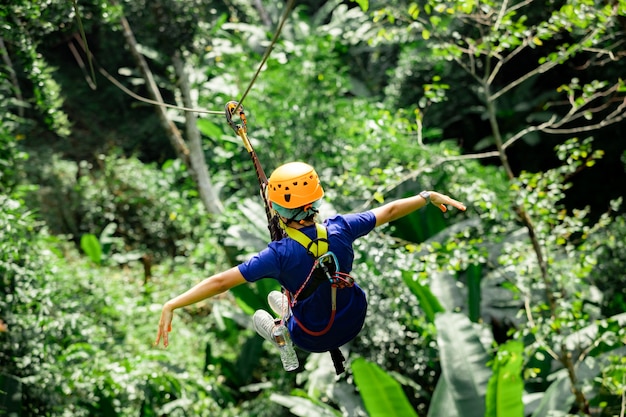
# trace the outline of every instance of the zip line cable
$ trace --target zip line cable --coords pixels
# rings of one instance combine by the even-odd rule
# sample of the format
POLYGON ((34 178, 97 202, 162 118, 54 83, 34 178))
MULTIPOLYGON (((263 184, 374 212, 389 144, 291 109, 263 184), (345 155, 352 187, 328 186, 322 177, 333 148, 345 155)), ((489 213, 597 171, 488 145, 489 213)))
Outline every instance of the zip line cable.
POLYGON ((223 111, 217 111, 184 107, 160 102, 138 95, 126 87, 101 66, 98 63, 95 58, 87 49, 87 52, 81 39, 77 39, 84 52, 91 55, 91 59, 97 68, 99 73, 103 75, 108 80, 123 92, 138 101, 153 105, 180 110, 199 113, 214 114, 223 115, 223 111))
MULTIPOLYGON (((87 55, 92 72, 91 77, 88 73, 86 76, 91 78, 95 87, 95 78, 92 65, 95 65, 103 76, 123 92, 138 101, 157 106, 190 112, 206 114, 224 115, 224 111, 208 110, 196 108, 191 108, 160 102, 138 95, 126 87, 102 67, 98 63, 88 47, 82 24, 76 2, 74 2, 74 6, 82 39, 75 35, 76 40, 87 55)), ((270 42, 255 73, 252 78, 233 112, 238 111, 249 92, 250 92, 279 37, 283 27, 294 5, 295 0, 290 0, 286 5, 274 35, 270 42)))
POLYGON ((286 5, 276 30, 270 44, 267 48, 263 57, 260 64, 257 69, 247 88, 238 103, 236 108, 231 112, 235 115, 240 108, 244 100, 251 89, 259 74, 266 62, 273 48, 277 41, 279 36, 291 10, 294 6, 295 0, 290 0, 286 5))

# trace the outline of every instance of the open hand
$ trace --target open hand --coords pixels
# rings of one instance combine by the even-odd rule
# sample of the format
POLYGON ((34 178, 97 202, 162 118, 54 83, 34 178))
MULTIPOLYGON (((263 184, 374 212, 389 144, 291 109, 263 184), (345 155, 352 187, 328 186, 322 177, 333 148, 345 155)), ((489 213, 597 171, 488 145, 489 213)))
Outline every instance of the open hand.
POLYGON ((466 210, 466 206, 460 202, 449 197, 443 194, 432 191, 430 193, 430 202, 439 208, 443 212, 447 212, 447 205, 450 205, 460 210, 464 211, 466 210))

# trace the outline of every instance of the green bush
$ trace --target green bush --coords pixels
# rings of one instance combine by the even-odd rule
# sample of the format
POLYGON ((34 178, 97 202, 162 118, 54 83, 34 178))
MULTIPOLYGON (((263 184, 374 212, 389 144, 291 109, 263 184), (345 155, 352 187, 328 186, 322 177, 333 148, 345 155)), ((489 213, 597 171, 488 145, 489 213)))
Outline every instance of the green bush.
POLYGON ((188 275, 177 272, 177 280, 168 279, 167 266, 155 269, 155 274, 162 283, 159 287, 143 284, 141 268, 94 267, 90 259, 80 255, 71 243, 50 237, 33 216, 17 201, 2 197, 0 215, 0 316, 7 325, 7 332, 0 332, 0 414, 12 412, 22 416, 134 416, 179 415, 183 409, 198 415, 218 413, 223 405, 233 401, 227 390, 216 382, 216 375, 205 373, 202 355, 189 355, 187 349, 204 349, 205 342, 201 336, 208 326, 192 320, 189 328, 183 311, 181 321, 176 323, 177 348, 166 351, 151 348, 161 300, 184 287, 188 287, 203 275, 203 270, 192 269, 188 275))
POLYGON ((140 259, 155 263, 167 257, 173 258, 194 255, 199 265, 215 258, 215 251, 197 251, 205 245, 205 239, 215 242, 215 238, 210 238, 211 220, 200 203, 186 171, 179 161, 169 161, 160 168, 153 164, 147 165, 134 158, 120 158, 116 155, 102 156, 92 163, 85 161, 77 163, 52 156, 49 161, 42 161, 40 170, 32 179, 41 184, 36 194, 37 199, 31 198, 30 203, 37 206, 42 216, 55 234, 70 236, 78 245, 85 234, 97 236, 102 252, 102 261, 114 264, 123 264, 140 259))

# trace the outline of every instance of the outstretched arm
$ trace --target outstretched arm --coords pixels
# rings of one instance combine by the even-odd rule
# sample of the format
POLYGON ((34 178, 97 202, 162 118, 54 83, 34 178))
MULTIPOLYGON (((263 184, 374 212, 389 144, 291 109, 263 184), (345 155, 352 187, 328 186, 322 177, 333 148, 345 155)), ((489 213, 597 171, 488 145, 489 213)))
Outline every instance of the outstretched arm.
POLYGON ((173 311, 178 308, 184 307, 214 296, 246 282, 238 267, 234 267, 230 269, 207 278, 187 291, 168 301, 163 306, 159 323, 157 335, 154 343, 157 347, 162 339, 164 347, 169 345, 168 334, 172 328, 173 311))
MULTIPOLYGON (((373 209, 372 211, 375 215, 376 219, 376 227, 398 219, 405 216, 410 213, 423 207, 428 203, 428 199, 418 194, 414 196, 396 200, 373 209)), ((440 193, 430 191, 430 202, 435 205, 443 212, 447 212, 447 205, 451 205, 460 210, 466 210, 466 207, 460 202, 440 193)))

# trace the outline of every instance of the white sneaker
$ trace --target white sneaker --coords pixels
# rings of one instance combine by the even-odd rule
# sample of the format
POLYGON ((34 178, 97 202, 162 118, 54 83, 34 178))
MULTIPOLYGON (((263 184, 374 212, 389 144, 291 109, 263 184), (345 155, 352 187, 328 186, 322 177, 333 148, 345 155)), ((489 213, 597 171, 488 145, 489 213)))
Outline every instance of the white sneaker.
POLYGON ((282 293, 278 291, 271 291, 268 295, 267 300, 270 307, 275 313, 277 315, 281 318, 286 317, 288 312, 288 300, 286 296, 282 293))
POLYGON ((275 325, 274 319, 267 311, 263 310, 257 310, 253 316, 253 326, 256 332, 265 339, 272 342, 272 335, 273 329, 275 325))

